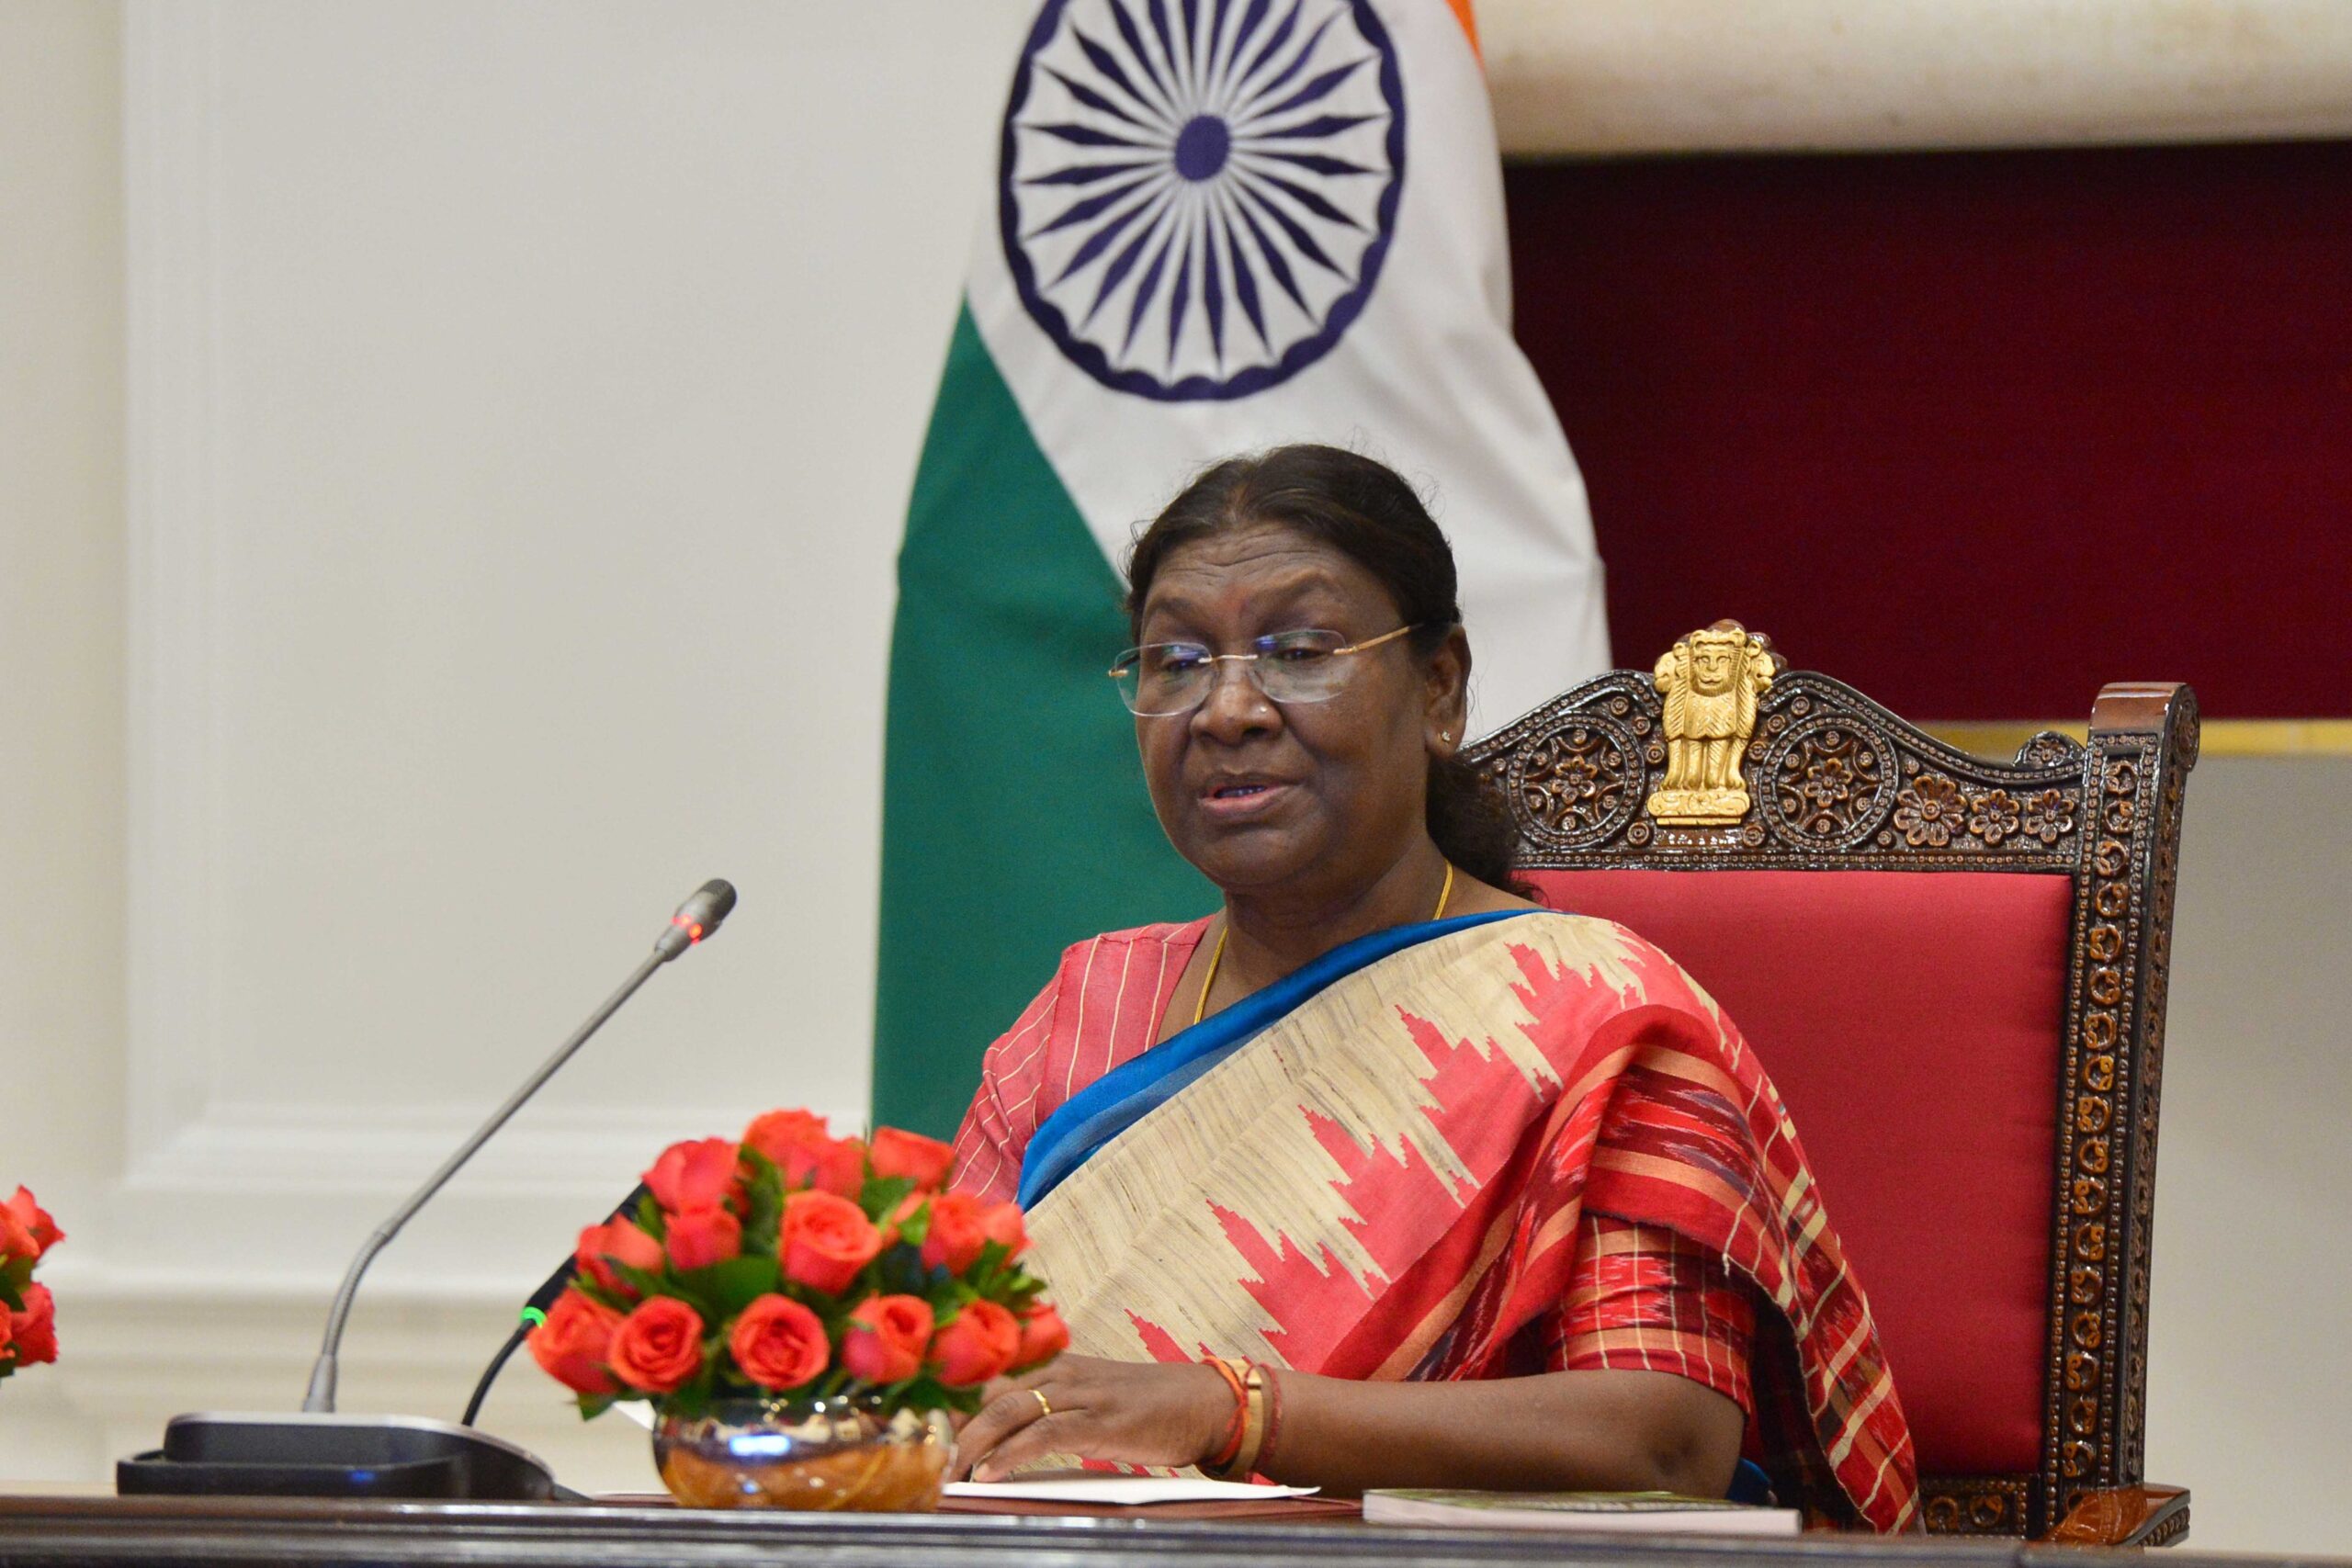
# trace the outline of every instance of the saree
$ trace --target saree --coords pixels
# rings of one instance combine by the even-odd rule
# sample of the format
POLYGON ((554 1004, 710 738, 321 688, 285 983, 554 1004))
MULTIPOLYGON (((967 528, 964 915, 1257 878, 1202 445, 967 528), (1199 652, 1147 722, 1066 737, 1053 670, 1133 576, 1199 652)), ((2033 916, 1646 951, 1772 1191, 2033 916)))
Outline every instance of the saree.
POLYGON ((1751 1450, 1780 1495, 1822 1523, 1896 1530, 1915 1525, 1917 1486, 1908 1432, 1860 1286, 1844 1257, 1784 1107, 1734 1025, 1665 953, 1609 921, 1530 910, 1424 922, 1361 938, 1155 1047, 1148 1043, 1200 928, 1146 928, 1122 945, 1118 983, 1096 983, 1100 938, 1071 996, 1070 964, 991 1056, 991 1072, 1007 1082, 1025 1028, 1031 1066, 1058 1040, 1069 1061, 1056 1101, 1018 1128, 1000 1082, 985 1082, 959 1145, 957 1184, 1002 1190, 1014 1150, 1034 1254, 1083 1354, 1170 1360, 1221 1353, 1333 1377, 1439 1380, 1522 1374, 1531 1331, 1563 1301, 1585 1212, 1668 1228, 1712 1253, 1759 1303, 1751 1450), (1092 1047, 1101 1065, 1080 1082, 1080 1062, 1092 1047))

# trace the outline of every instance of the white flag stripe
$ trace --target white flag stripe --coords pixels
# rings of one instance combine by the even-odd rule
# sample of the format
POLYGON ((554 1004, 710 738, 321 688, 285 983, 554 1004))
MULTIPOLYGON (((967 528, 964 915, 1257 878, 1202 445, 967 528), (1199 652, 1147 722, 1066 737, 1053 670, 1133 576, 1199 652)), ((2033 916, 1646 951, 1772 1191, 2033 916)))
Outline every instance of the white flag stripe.
MULTIPOLYGON (((1461 563, 1464 609, 1476 660, 1473 732, 1494 728, 1609 662, 1600 575, 1582 481, 1533 370, 1510 338, 1501 174, 1485 79, 1458 22, 1442 0, 1375 0, 1400 72, 1406 129, 1404 172, 1391 243, 1362 312, 1325 354, 1273 385, 1238 398, 1168 401, 1109 388, 1066 355, 1021 300, 994 207, 982 223, 971 270, 970 302, 976 324, 1039 444, 1110 561, 1121 562, 1135 529, 1204 464, 1235 452, 1304 439, 1365 449, 1430 492, 1461 563)), ((1108 0, 1069 0, 1073 24, 1113 37, 1108 0)), ((1115 299, 1103 306, 1125 332, 1126 313, 1115 299)))

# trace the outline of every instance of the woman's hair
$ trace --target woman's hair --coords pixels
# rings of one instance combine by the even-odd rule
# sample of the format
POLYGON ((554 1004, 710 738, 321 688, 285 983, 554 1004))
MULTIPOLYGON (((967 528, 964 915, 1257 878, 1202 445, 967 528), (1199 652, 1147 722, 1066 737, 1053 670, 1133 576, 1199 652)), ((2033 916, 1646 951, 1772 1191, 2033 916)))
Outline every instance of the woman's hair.
MULTIPOLYGON (((1340 447, 1301 443, 1220 461, 1196 477, 1136 537, 1127 562, 1129 633, 1139 640, 1145 602, 1157 572, 1173 550, 1227 531, 1257 525, 1278 525, 1341 551, 1379 579, 1406 624, 1418 628, 1408 641, 1418 658, 1431 656, 1460 619, 1455 561, 1446 538, 1412 487, 1381 462, 1340 447)), ((1430 759, 1427 787, 1426 827, 1442 852, 1460 869, 1493 886, 1510 887, 1519 838, 1506 802, 1477 771, 1456 756, 1430 759)))

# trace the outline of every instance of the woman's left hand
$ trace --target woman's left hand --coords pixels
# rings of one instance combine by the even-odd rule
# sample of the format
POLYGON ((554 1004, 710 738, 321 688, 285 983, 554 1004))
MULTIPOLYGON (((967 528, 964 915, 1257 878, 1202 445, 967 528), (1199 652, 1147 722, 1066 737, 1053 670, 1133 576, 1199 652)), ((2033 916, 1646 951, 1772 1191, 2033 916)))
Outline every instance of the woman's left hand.
POLYGON ((1231 1424, 1234 1404, 1229 1384, 1213 1369, 1198 1363, 1134 1363, 1065 1354, 1035 1372, 992 1386, 989 1398, 959 1432, 948 1479, 1001 1480, 1022 1466, 1057 1452, 1135 1464, 1177 1466, 1193 1464, 1219 1446, 1231 1424))

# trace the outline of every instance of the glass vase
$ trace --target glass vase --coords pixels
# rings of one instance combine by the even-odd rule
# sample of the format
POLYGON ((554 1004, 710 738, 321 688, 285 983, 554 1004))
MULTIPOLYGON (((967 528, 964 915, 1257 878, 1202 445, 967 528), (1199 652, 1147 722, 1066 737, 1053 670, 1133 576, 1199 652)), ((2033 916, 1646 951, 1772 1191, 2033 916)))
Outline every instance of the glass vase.
POLYGON ((656 1467, 666 1488, 682 1506, 709 1508, 763 1507, 807 1510, 923 1512, 935 1511, 954 1439, 945 1414, 888 1407, 837 1396, 828 1400, 774 1401, 746 1398, 717 1401, 701 1416, 662 1415, 652 1437, 656 1467))

